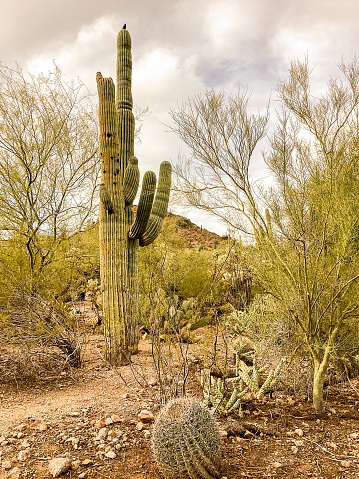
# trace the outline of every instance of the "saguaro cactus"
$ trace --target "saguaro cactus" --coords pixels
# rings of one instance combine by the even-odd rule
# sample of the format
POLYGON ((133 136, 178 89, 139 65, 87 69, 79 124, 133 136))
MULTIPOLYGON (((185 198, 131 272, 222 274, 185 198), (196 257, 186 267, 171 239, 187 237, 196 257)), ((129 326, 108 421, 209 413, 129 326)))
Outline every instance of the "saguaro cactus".
POLYGON ((101 286, 103 299, 106 358, 113 364, 127 364, 131 355, 137 351, 139 337, 137 319, 138 285, 138 247, 150 244, 157 236, 161 228, 163 219, 167 211, 171 180, 171 164, 165 161, 161 164, 156 195, 156 176, 152 171, 145 172, 136 217, 133 211, 133 203, 138 190, 140 175, 138 167, 138 160, 134 156, 134 117, 132 110, 131 78, 132 74, 131 38, 125 27, 118 33, 117 46, 117 86, 115 99, 115 87, 112 78, 103 78, 100 72, 96 76, 99 99, 99 124, 100 128, 99 149, 101 162, 100 207, 99 215, 100 233, 101 286))

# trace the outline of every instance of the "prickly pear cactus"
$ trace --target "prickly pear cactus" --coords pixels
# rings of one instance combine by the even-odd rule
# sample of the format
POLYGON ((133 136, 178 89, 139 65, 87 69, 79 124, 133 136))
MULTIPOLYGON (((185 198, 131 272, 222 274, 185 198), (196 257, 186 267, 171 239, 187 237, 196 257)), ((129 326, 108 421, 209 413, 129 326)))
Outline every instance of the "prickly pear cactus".
POLYGON ((166 404, 159 414, 155 422, 153 432, 153 448, 156 460, 166 478, 176 479, 212 479, 220 477, 219 469, 220 453, 220 436, 216 425, 209 411, 194 399, 180 398, 173 400, 166 404))
POLYGON ((113 364, 127 364, 131 355, 137 351, 139 338, 138 315, 138 247, 147 245, 154 241, 160 231, 163 219, 167 211, 171 180, 171 165, 167 162, 161 163, 158 183, 156 192, 156 175, 152 172, 145 172, 136 217, 133 211, 133 202, 136 196, 140 179, 138 161, 134 154, 134 116, 132 112, 131 78, 132 74, 131 38, 125 28, 120 31, 117 41, 117 86, 115 99, 115 86, 111 78, 103 78, 100 72, 96 76, 99 99, 99 124, 100 128, 99 149, 101 162, 100 207, 99 214, 100 240, 101 285, 103 300, 105 343, 105 356, 113 364))

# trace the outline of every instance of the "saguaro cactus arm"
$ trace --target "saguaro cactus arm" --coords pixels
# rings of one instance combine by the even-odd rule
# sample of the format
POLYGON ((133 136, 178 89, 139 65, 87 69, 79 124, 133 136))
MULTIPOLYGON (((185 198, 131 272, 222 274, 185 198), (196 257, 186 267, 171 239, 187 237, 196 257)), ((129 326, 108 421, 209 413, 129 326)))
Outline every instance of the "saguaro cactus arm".
POLYGON ((171 172, 172 168, 170 163, 166 161, 163 161, 160 166, 158 185, 156 194, 151 213, 145 232, 140 236, 139 241, 140 246, 146 246, 153 242, 157 237, 161 229, 164 218, 167 212, 171 183, 171 172))
POLYGON ((152 171, 147 171, 144 176, 143 183, 136 216, 135 220, 130 230, 129 234, 129 238, 134 239, 138 239, 144 232, 146 228, 150 215, 152 207, 155 192, 156 184, 156 176, 152 171))
POLYGON ((124 194, 125 204, 128 205, 132 203, 136 196, 139 184, 139 180, 140 176, 138 165, 138 161, 136 157, 131 157, 125 171, 124 178, 123 192, 124 194))

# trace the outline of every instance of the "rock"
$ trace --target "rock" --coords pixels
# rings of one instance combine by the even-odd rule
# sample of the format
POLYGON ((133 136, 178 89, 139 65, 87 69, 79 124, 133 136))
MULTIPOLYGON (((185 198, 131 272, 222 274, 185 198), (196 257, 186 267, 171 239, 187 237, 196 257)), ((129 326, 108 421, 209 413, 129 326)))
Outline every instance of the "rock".
POLYGON ((1 467, 6 470, 7 470, 11 469, 12 465, 10 461, 11 460, 6 460, 2 462, 1 467))
POLYGON ((112 450, 109 451, 105 453, 105 457, 112 459, 115 459, 117 457, 115 452, 112 450))
POLYGON ((16 466, 9 472, 9 478, 12 479, 20 479, 20 476, 21 472, 20 468, 16 466))
POLYGON ((111 417, 112 421, 112 423, 115 423, 122 422, 122 418, 119 416, 115 414, 116 415, 112 415, 111 417))
POLYGON ((124 399, 128 399, 130 396, 130 394, 128 393, 124 393, 126 394, 123 394, 122 398, 124 399))
POLYGON ((147 384, 151 387, 155 386, 159 383, 158 382, 157 378, 153 376, 154 377, 150 377, 147 382, 149 383, 147 384))
POLYGON ((81 479, 85 479, 87 476, 87 472, 84 472, 80 474, 79 473, 78 478, 81 479))
POLYGON ((105 428, 101 428, 98 433, 95 439, 96 440, 98 440, 105 439, 107 435, 107 429, 105 428))
POLYGON ((42 432, 46 431, 48 427, 46 423, 43 422, 39 424, 38 423, 37 430, 42 432))
POLYGON ((295 429, 294 433, 300 437, 304 436, 303 435, 303 430, 298 428, 296 429, 295 429))
POLYGON ((105 427, 106 425, 105 419, 101 419, 95 422, 95 428, 99 429, 105 427))
POLYGON ((274 462, 273 465, 273 467, 277 469, 282 467, 283 464, 278 462, 274 462))
POLYGON ((143 422, 139 422, 136 426, 136 429, 139 431, 141 431, 146 428, 146 426, 143 422))
POLYGON ((84 459, 86 460, 82 461, 82 465, 85 466, 91 465, 93 462, 93 461, 89 459, 84 459))
POLYGON ((340 465, 345 468, 349 468, 351 465, 351 461, 343 460, 341 462, 340 460, 340 465))
POLYGON ((147 438, 147 440, 151 438, 151 432, 147 430, 145 431, 144 432, 144 436, 146 440, 147 438))
POLYGON ((150 423, 154 421, 154 416, 151 411, 147 410, 143 410, 138 414, 138 418, 140 422, 145 423, 150 423))
POLYGON ((105 419, 105 425, 108 426, 114 423, 113 422, 113 421, 111 417, 109 417, 105 419))
POLYGON ((6 440, 5 436, 1 435, 0 438, 0 446, 3 442, 7 441, 6 440))
POLYGON ((30 453, 29 449, 23 449, 25 450, 21 450, 18 455, 18 459, 20 462, 24 462, 25 461, 29 458, 30 454, 30 453))
POLYGON ((58 477, 63 473, 67 471, 71 466, 71 460, 67 457, 60 457, 62 458, 57 458, 53 459, 50 461, 48 466, 49 472, 53 477, 58 477))

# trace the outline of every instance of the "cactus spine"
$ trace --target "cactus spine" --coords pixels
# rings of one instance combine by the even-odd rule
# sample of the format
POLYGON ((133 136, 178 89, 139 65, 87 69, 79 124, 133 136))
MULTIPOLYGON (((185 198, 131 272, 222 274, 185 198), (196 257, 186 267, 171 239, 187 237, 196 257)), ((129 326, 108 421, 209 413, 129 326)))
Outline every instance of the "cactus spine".
POLYGON ((154 424, 153 437, 153 448, 157 463, 167 478, 190 479, 211 479, 220 477, 219 469, 220 453, 220 438, 217 426, 208 410, 194 399, 179 398, 173 400, 166 404, 159 414, 154 424))
POLYGON ((161 228, 163 219, 167 211, 171 180, 171 165, 167 162, 161 163, 156 197, 156 175, 152 172, 145 172, 136 217, 134 219, 133 204, 138 189, 140 176, 137 159, 134 155, 134 137, 135 123, 132 108, 131 78, 132 74, 131 37, 125 28, 119 32, 117 42, 117 86, 115 99, 115 87, 112 78, 103 78, 100 72, 96 77, 99 100, 99 149, 101 162, 100 207, 99 213, 100 237, 101 286, 103 298, 104 320, 106 346, 105 350, 106 358, 113 364, 127 364, 131 355, 137 351, 139 337, 137 320, 138 286, 138 245, 149 245, 157 236, 161 228))

